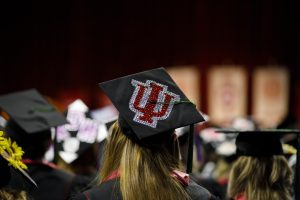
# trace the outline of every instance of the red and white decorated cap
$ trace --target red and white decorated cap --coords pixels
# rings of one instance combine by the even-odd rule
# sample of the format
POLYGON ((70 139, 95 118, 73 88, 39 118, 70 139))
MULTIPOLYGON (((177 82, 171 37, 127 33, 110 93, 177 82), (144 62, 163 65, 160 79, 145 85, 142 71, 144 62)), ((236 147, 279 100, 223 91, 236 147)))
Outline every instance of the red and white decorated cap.
POLYGON ((122 125, 126 124, 126 128, 130 128, 133 133, 139 140, 181 127, 204 121, 203 117, 192 102, 188 99, 176 84, 164 68, 158 68, 126 76, 105 82, 99 84, 100 86, 110 99, 119 112, 119 123, 122 125))

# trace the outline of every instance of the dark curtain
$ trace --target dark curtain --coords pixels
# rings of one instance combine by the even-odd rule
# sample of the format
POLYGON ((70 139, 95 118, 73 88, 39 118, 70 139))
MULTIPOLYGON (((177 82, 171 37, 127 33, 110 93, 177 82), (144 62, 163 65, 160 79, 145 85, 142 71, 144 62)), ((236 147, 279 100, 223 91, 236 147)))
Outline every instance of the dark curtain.
POLYGON ((84 95, 91 107, 98 105, 96 98, 99 92, 97 83, 124 75, 160 66, 183 65, 197 65, 204 75, 208 67, 215 64, 243 64, 250 70, 256 65, 275 64, 283 64, 291 69, 293 81, 300 79, 295 74, 299 73, 298 67, 299 29, 299 17, 296 3, 289 1, 274 1, 270 0, 256 1, 244 1, 232 0, 228 1, 202 0, 149 0, 143 1, 139 0, 83 1, 78 0, 50 1, 7 1, 1 5, 1 62, 1 75, 0 94, 33 87, 50 96, 57 97, 67 90, 84 95))

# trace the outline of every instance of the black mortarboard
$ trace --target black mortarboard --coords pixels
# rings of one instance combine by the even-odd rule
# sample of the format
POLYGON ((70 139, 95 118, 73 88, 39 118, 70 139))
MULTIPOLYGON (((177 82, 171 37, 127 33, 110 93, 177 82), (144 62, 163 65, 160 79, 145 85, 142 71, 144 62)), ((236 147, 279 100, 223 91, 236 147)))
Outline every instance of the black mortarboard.
POLYGON ((283 150, 282 145, 280 140, 280 136, 273 132, 262 133, 258 132, 251 132, 249 133, 241 133, 237 136, 236 140, 236 144, 237 148, 236 150, 238 155, 255 156, 264 156, 281 155, 283 154, 283 150))
POLYGON ((229 129, 220 129, 215 132, 226 133, 237 133, 236 142, 236 153, 239 155, 252 156, 256 157, 265 156, 280 155, 284 154, 282 146, 281 139, 282 134, 295 133, 300 133, 298 130, 275 129, 255 130, 245 130, 245 131, 229 129))
POLYGON ((96 142, 98 131, 98 123, 91 119, 88 115, 88 108, 82 101, 78 99, 69 105, 66 115, 69 122, 70 123, 65 125, 57 127, 56 134, 57 150, 60 157, 67 163, 71 163, 77 159, 90 147, 96 142))
POLYGON ((283 155, 283 149, 280 137, 284 134, 289 134, 294 133, 298 135, 297 138, 298 142, 297 147, 297 160, 296 164, 295 183, 295 195, 296 199, 300 199, 300 171, 299 173, 300 167, 300 130, 278 129, 254 130, 244 131, 224 129, 220 129, 215 132, 226 133, 238 133, 236 140, 236 145, 237 147, 236 154, 241 155, 259 157, 277 155, 283 155))
POLYGON ((195 105, 186 97, 169 75, 164 68, 159 68, 127 76, 101 83, 100 86, 108 96, 120 113, 120 115, 130 127, 138 139, 141 139, 174 129, 199 122, 204 121, 204 120, 200 113, 196 109, 195 105))
MULTIPOLYGON (((130 75, 105 82, 99 84, 110 99, 119 112, 119 123, 124 134, 130 138, 139 141, 143 140, 145 138, 176 129, 177 128, 193 124, 204 121, 204 119, 195 106, 183 93, 169 75, 164 68, 159 68, 130 75)), ((194 133, 192 129, 190 133, 194 133)), ((190 138, 194 138, 192 134, 190 138)))
POLYGON ((38 91, 34 89, 30 89, 25 91, 17 92, 0 96, 0 107, 9 115, 11 119, 27 133, 32 134, 43 131, 48 130, 53 127, 67 123, 66 119, 51 105, 44 99, 38 91))

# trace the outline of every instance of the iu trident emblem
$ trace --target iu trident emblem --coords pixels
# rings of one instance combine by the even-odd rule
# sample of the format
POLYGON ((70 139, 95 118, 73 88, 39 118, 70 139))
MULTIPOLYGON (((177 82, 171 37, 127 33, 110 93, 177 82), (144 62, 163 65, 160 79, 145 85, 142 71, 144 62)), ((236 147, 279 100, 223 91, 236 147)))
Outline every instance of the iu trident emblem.
POLYGON ((151 127, 156 128, 158 120, 164 120, 168 118, 173 108, 174 103, 180 101, 180 96, 171 92, 167 91, 168 86, 157 83, 151 80, 147 80, 145 84, 136 80, 132 79, 131 83, 135 88, 134 92, 129 103, 129 107, 131 111, 135 112, 134 121, 151 127))

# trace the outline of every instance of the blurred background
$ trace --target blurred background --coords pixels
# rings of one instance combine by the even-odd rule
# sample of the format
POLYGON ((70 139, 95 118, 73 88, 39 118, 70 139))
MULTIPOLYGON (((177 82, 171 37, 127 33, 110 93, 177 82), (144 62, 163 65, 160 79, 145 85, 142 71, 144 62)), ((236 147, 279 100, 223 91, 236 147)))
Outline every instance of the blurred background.
POLYGON ((176 81, 197 105, 198 109, 208 114, 215 123, 225 125, 236 117, 251 116, 263 127, 275 127, 286 119, 296 122, 300 121, 300 84, 298 51, 300 44, 300 31, 299 26, 300 18, 296 1, 244 1, 178 0, 124 1, 120 0, 104 1, 57 0, 47 1, 9 1, 1 2, 0 19, 1 23, 0 42, 1 55, 0 59, 1 75, 0 94, 32 88, 36 88, 50 99, 60 110, 65 110, 68 104, 78 98, 82 99, 92 110, 110 104, 98 87, 98 83, 129 74, 161 66, 166 67, 176 81))

